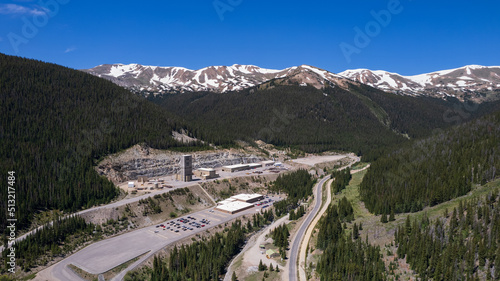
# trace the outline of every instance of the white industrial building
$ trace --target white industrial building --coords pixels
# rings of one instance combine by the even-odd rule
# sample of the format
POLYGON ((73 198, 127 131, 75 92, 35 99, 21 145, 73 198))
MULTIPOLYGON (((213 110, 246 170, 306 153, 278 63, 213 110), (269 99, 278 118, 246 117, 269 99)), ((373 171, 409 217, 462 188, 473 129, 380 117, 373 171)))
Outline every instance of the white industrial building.
POLYGON ((264 199, 264 196, 259 194, 241 194, 233 196, 230 198, 242 202, 251 203, 264 199))
POLYGON ((250 163, 252 164, 248 164, 248 168, 250 169, 254 169, 262 167, 262 164, 256 163, 250 163))
POLYGON ((265 167, 271 166, 274 165, 275 161, 271 160, 267 161, 265 161, 261 162, 262 166, 265 167))
POLYGON ((217 178, 220 176, 216 173, 215 169, 209 168, 198 168, 194 173, 194 175, 203 179, 204 180, 217 178))
POLYGON ((232 214, 237 213, 251 208, 255 205, 249 203, 238 201, 234 201, 232 202, 228 202, 224 204, 218 206, 214 209, 225 213, 232 214))
POLYGON ((232 214, 237 213, 251 208, 255 205, 251 204, 260 200, 264 199, 264 196, 259 194, 239 194, 224 200, 217 203, 218 206, 214 209, 225 213, 232 214))
POLYGON ((246 164, 235 164, 237 165, 233 165, 225 166, 223 167, 222 171, 229 172, 235 172, 239 171, 248 170, 249 166, 246 164))
POLYGON ((224 205, 229 203, 237 201, 235 200, 237 199, 229 198, 224 200, 216 203, 218 204, 216 205, 224 205))

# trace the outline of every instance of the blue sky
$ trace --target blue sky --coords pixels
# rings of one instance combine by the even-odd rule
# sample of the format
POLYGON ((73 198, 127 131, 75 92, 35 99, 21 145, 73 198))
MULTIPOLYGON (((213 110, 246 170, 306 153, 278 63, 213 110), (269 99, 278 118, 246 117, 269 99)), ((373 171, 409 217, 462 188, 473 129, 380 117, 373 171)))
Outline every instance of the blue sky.
POLYGON ((408 75, 458 67, 469 64, 500 65, 500 1, 428 1, 424 0, 342 1, 295 1, 227 0, 141 1, 13 0, 0 2, 0 52, 59 64, 78 69, 87 68, 106 63, 137 63, 146 65, 179 66, 195 69, 213 65, 251 64, 269 68, 280 69, 296 65, 309 64, 334 72, 357 68, 381 69, 408 75))

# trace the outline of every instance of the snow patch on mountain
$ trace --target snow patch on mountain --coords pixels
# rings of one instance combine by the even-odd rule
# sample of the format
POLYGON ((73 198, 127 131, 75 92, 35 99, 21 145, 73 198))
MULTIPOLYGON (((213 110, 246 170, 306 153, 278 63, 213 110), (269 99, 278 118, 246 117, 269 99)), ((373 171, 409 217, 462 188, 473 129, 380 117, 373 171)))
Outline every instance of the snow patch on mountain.
POLYGON ((196 70, 178 67, 169 67, 147 66, 136 64, 114 64, 112 65, 102 65, 84 71, 100 77, 108 79, 135 92, 140 92, 144 91, 162 93, 192 91, 210 91, 224 93, 222 92, 236 91, 255 86, 273 79, 290 78, 295 83, 305 83, 313 86, 319 89, 324 86, 325 80, 334 86, 338 80, 348 80, 340 76, 318 68, 306 65, 288 68, 281 70, 260 68, 254 65, 243 65, 235 64, 231 66, 211 66, 196 70), (309 79, 306 81, 300 81, 303 79, 309 79), (303 73, 310 73, 306 75, 303 73))
POLYGON ((381 70, 373 71, 366 69, 347 70, 338 74, 353 80, 382 90, 400 94, 415 95, 439 97, 448 96, 456 97, 461 100, 467 99, 476 101, 493 100, 500 99, 498 83, 500 82, 500 67, 496 66, 491 66, 469 65, 459 68, 444 70, 423 74, 410 76, 406 76, 381 70))

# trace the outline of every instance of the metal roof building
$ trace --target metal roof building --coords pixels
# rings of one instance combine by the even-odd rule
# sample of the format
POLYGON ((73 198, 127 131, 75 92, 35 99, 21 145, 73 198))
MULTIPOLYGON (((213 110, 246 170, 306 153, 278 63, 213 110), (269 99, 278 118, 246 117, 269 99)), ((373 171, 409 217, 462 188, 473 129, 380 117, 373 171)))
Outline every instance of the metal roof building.
POLYGON ((249 169, 249 165, 245 164, 235 164, 237 165, 224 166, 222 170, 226 172, 234 172, 241 171, 249 169))
POLYGON ((244 202, 251 203, 264 199, 264 196, 260 194, 256 194, 241 194, 230 197, 238 201, 244 202))
POLYGON ((251 208, 253 207, 253 204, 248 203, 239 201, 235 201, 231 202, 228 202, 225 204, 217 206, 215 209, 216 210, 226 213, 230 214, 234 214, 251 208))

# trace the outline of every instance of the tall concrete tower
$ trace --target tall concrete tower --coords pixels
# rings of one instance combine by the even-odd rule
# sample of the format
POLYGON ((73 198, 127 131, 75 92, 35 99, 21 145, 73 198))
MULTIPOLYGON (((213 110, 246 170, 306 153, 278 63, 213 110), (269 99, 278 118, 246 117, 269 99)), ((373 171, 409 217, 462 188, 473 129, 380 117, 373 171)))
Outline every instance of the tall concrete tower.
POLYGON ((193 181, 192 180, 192 156, 190 155, 182 155, 181 160, 181 180, 185 182, 193 181))

